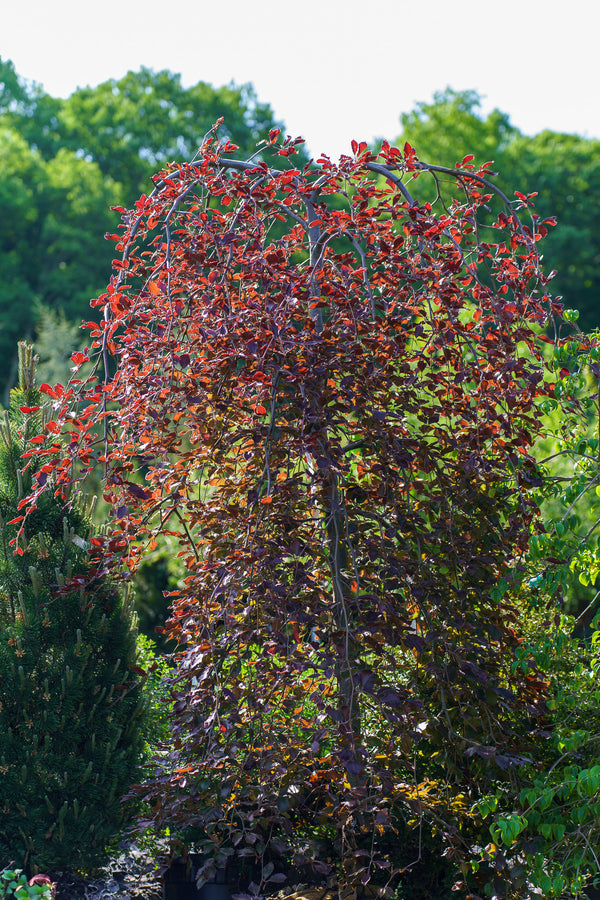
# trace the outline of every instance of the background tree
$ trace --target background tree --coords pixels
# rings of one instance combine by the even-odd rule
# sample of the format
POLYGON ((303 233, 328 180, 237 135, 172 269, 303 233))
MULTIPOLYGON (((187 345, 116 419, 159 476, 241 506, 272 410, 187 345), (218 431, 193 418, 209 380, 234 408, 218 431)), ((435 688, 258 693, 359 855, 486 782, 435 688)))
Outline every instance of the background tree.
POLYGON ((4 173, 0 189, 0 201, 3 211, 0 227, 0 317, 2 323, 0 338, 4 367, 2 383, 6 382, 17 339, 27 334, 29 313, 35 299, 34 274, 37 261, 37 239, 39 235, 39 217, 37 209, 35 183, 39 176, 36 164, 36 156, 21 137, 12 130, 0 130, 0 164, 4 173))
POLYGON ((89 562, 90 533, 88 516, 74 508, 65 512, 63 498, 48 493, 29 517, 18 538, 19 507, 26 491, 47 478, 43 461, 28 456, 40 428, 49 423, 49 410, 34 382, 35 362, 30 346, 20 345, 20 389, 13 391, 11 407, 0 433, 0 500, 2 553, 0 565, 0 855, 34 872, 90 869, 99 864, 126 821, 127 810, 120 799, 135 777, 143 740, 140 680, 136 673, 135 622, 131 604, 89 562))
POLYGON ((103 282, 110 267, 109 247, 93 237, 93 229, 98 235, 114 228, 115 218, 109 207, 118 202, 119 194, 114 183, 103 176, 96 164, 78 158, 70 151, 62 150, 48 162, 13 129, 0 130, 0 159, 5 175, 0 193, 4 214, 0 228, 0 322, 0 380, 6 387, 4 401, 8 400, 7 391, 16 371, 15 347, 18 338, 33 334, 36 304, 40 300, 46 305, 77 321, 89 305, 89 299, 103 282))
POLYGON ((452 167, 468 154, 473 154, 478 165, 493 160, 492 170, 499 172, 496 184, 511 196, 511 185, 518 184, 524 193, 537 192, 536 208, 542 217, 557 216, 558 227, 553 229, 544 245, 545 269, 557 273, 552 285, 553 293, 564 298, 565 305, 580 310, 580 325, 587 331, 599 325, 598 295, 600 290, 600 223, 595 208, 585 211, 586 199, 600 188, 600 141, 547 131, 534 136, 523 135, 511 124, 507 115, 495 109, 485 117, 480 114, 481 98, 475 91, 456 92, 448 89, 435 94, 432 103, 419 103, 414 110, 401 116, 402 131, 398 143, 409 142, 422 160, 452 167))
POLYGON ((579 325, 586 332, 600 326, 600 306, 598 300, 600 293, 600 215, 594 205, 585 215, 586 199, 600 189, 600 141, 573 135, 546 131, 533 136, 518 135, 510 142, 502 159, 505 172, 513 172, 527 191, 537 191, 536 207, 543 216, 557 216, 557 227, 550 232, 544 248, 545 267, 557 271, 552 283, 553 294, 563 296, 565 306, 580 310, 579 325))
POLYGON ((400 119, 402 128, 398 142, 407 141, 415 148, 417 155, 425 161, 452 168, 466 156, 473 153, 478 164, 494 159, 502 181, 508 177, 502 167, 502 153, 520 131, 510 123, 509 115, 495 109, 484 118, 480 112, 482 98, 475 90, 457 91, 449 89, 434 93, 432 102, 418 102, 412 111, 401 114, 400 119))
MULTIPOLYGON (((7 117, 10 122, 18 121, 25 124, 26 120, 32 120, 35 113, 36 119, 41 115, 36 123, 30 122, 31 126, 39 131, 45 130, 49 111, 52 101, 39 85, 34 82, 29 82, 21 78, 16 71, 13 63, 9 60, 0 59, 0 116, 7 117), (42 110, 46 110, 46 115, 42 115, 42 110)), ((59 104, 60 100, 52 102, 59 104)))
POLYGON ((230 135, 246 155, 256 151, 256 144, 275 124, 269 105, 259 103, 250 85, 214 88, 202 82, 185 90, 176 74, 143 69, 92 88, 81 89, 65 100, 50 97, 37 85, 20 79, 10 61, 0 61, 0 161, 4 175, 0 196, 4 218, 0 230, 0 397, 6 403, 17 372, 14 348, 19 338, 34 336, 36 301, 78 324, 89 315, 89 300, 102 290, 110 275, 113 248, 97 237, 114 231, 120 218, 109 207, 131 205, 140 193, 152 190, 151 174, 173 159, 194 155, 195 143, 217 118, 225 114, 230 135))
MULTIPOLYGON (((529 495, 540 479, 529 451, 537 431, 536 402, 547 390, 538 332, 559 309, 545 294, 533 233, 545 227, 535 216, 521 224, 514 207, 529 208, 526 198, 500 208, 489 241, 480 244, 474 218, 497 194, 476 169, 454 173, 462 190, 460 202, 436 209, 413 202, 408 187, 429 171, 412 154, 385 145, 378 159, 362 144, 337 167, 325 159, 309 171, 294 168, 294 144, 271 133, 282 168, 226 159, 232 146, 207 143, 195 164, 172 169, 126 218, 118 247, 125 256, 100 302, 108 324, 91 332, 97 353, 114 355, 116 370, 106 381, 54 392, 57 422, 72 422, 72 401, 84 410, 69 427, 74 436, 65 456, 51 449, 45 457, 59 483, 70 483, 75 459, 91 468, 101 453, 115 521, 99 552, 98 564, 133 567, 164 533, 178 540, 187 575, 173 595, 169 633, 179 644, 172 747, 143 793, 158 798, 151 824, 190 829, 212 855, 201 875, 240 852, 262 861, 254 891, 261 892, 298 841, 325 836, 342 882, 403 879, 400 869, 421 855, 421 835, 434 833, 456 865, 488 842, 476 801, 502 782, 510 799, 544 707, 544 684, 534 669, 514 667, 520 644, 518 610, 495 590, 500 579, 510 580, 527 546, 535 504, 529 495), (401 863, 392 850, 399 832, 415 855, 401 863), (107 440, 97 443, 97 421, 105 422, 107 440), (284 221, 284 232, 274 237, 273 223, 284 221)), ((477 875, 489 879, 492 854, 477 875)))
POLYGON ((197 149, 199 136, 209 131, 216 120, 223 117, 228 136, 246 156, 255 153, 257 144, 276 125, 269 105, 258 102, 251 84, 215 88, 202 81, 189 88, 182 88, 180 76, 165 70, 158 72, 142 67, 139 72, 130 72, 120 80, 112 79, 93 88, 78 89, 65 102, 57 118, 56 139, 59 143, 97 162, 101 170, 122 186, 121 204, 131 205, 140 193, 148 192, 149 176, 172 161, 191 158, 197 149))

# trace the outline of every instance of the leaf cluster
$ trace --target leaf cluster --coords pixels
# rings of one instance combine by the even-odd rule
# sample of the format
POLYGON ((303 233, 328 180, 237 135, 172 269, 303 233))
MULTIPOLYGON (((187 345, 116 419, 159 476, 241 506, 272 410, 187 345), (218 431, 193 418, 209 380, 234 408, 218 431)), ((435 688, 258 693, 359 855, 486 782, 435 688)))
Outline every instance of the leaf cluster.
POLYGON ((575 333, 560 333, 549 357, 552 375, 550 396, 540 405, 544 436, 535 449, 544 475, 539 489, 542 518, 528 548, 519 596, 527 623, 519 656, 513 665, 540 667, 548 680, 548 712, 536 763, 524 770, 517 803, 498 793, 484 811, 496 849, 496 855, 505 865, 520 866, 521 885, 533 880, 546 896, 580 895, 600 872, 596 848, 600 789, 598 742, 600 735, 598 669, 598 595, 594 586, 598 573, 598 521, 596 488, 598 481, 598 350, 596 333, 586 336, 577 331, 577 312, 566 309, 563 319, 575 327, 575 333))
POLYGON ((53 891, 52 884, 48 882, 34 883, 28 882, 26 875, 19 869, 4 868, 0 873, 0 899, 5 900, 34 900, 34 898, 39 898, 39 900, 52 900, 53 896, 53 891))

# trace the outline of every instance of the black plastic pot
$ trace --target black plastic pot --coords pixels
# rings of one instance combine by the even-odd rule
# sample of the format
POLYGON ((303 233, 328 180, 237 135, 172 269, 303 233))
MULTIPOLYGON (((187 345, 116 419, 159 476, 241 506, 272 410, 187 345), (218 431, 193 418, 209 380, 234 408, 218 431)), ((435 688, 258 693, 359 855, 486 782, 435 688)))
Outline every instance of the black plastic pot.
POLYGON ((163 900, 198 900, 199 896, 199 892, 196 887, 195 883, 165 883, 163 886, 163 900))
POLYGON ((231 900, 230 880, 226 869, 217 870, 214 881, 207 882, 199 890, 196 885, 196 874, 201 862, 201 857, 191 854, 184 859, 180 857, 173 859, 163 875, 163 900, 231 900))
POLYGON ((197 893, 198 900, 231 900, 231 891, 229 885, 227 884, 216 882, 208 882, 203 885, 197 893))

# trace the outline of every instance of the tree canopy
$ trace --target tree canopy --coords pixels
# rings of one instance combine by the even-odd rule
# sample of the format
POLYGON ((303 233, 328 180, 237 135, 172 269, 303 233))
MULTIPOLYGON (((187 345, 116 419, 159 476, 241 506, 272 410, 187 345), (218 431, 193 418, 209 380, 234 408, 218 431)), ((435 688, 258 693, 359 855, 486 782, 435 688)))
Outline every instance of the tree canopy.
POLYGON ((118 202, 120 194, 116 184, 102 174, 97 164, 80 158, 73 152, 62 147, 52 159, 46 160, 13 129, 0 127, 0 161, 4 175, 0 191, 3 214, 0 231, 0 380, 4 385, 11 379, 11 364, 15 357, 16 342, 22 336, 32 335, 37 301, 62 312, 71 319, 81 322, 92 297, 103 282, 110 265, 110 251, 101 236, 114 227, 115 215, 109 208, 118 202))
MULTIPOLYGON (((336 166, 325 158, 310 170, 294 166, 294 145, 271 134, 278 165, 231 159, 232 144, 207 141, 193 163, 163 171, 152 194, 125 215, 116 248, 122 255, 106 292, 98 298, 105 326, 91 329, 92 353, 113 359, 104 376, 45 389, 53 400, 53 422, 32 453, 44 455, 44 478, 32 487, 32 509, 49 486, 59 493, 70 486, 75 472, 103 464, 113 525, 96 542, 98 566, 133 568, 164 534, 177 539, 186 575, 172 594, 169 634, 178 644, 173 737, 143 795, 153 797, 152 821, 173 831, 193 828, 207 855, 204 873, 239 853, 261 861, 259 894, 300 839, 310 842, 321 825, 343 883, 398 880, 403 865, 387 848, 399 832, 411 841, 412 860, 420 853, 422 831, 456 859, 467 861, 489 832, 476 803, 497 786, 505 804, 513 804, 519 769, 533 761, 546 710, 546 684, 536 668, 517 666, 522 639, 517 610, 498 584, 513 581, 530 538, 539 473, 529 451, 540 428, 537 405, 552 390, 538 332, 562 313, 546 292, 535 240, 547 231, 525 197, 507 204, 480 168, 455 171, 461 202, 418 204, 410 193, 415 178, 432 176, 408 146, 403 154, 386 144, 376 158, 363 143, 336 166), (480 241, 477 219, 491 203, 497 211, 489 241, 480 241), (55 438, 64 427, 69 433, 68 447, 55 438)), ((504 877, 490 856, 480 875, 504 877)))
POLYGON ((509 117, 496 109, 485 116, 480 113, 482 99, 476 91, 458 92, 448 89, 435 94, 432 103, 418 103, 414 110, 401 116, 402 129, 398 144, 406 141, 414 147, 420 159, 451 167, 462 161, 465 155, 474 154, 477 165, 492 160, 494 170, 498 172, 497 185, 511 194, 511 185, 519 185, 520 191, 536 194, 536 208, 543 217, 556 216, 558 222, 544 246, 545 269, 557 271, 552 287, 554 293, 563 297, 566 306, 580 310, 580 323, 585 331, 600 324, 597 299, 600 293, 600 213, 595 205, 589 203, 589 197, 597 196, 600 185, 600 141, 579 136, 548 131, 532 136, 524 135, 510 123, 509 117))
MULTIPOLYGON (((34 304, 38 301, 78 323, 87 317, 88 300, 99 293, 110 274, 111 250, 98 236, 115 230, 117 219, 109 210, 113 205, 130 206, 141 193, 149 193, 151 173, 172 161, 192 158, 198 143, 218 118, 224 117, 223 132, 246 158, 256 151, 256 145, 276 124, 270 106, 258 101, 251 85, 214 87, 202 82, 186 88, 175 73, 144 68, 93 87, 80 88, 66 99, 51 97, 40 85, 22 80, 9 60, 0 60, 0 154, 5 174, 0 196, 5 216, 0 231, 1 276, 0 303, 0 382, 5 402, 16 370, 15 340, 35 333, 34 304)), ((493 159, 495 166, 528 192, 538 191, 537 206, 543 216, 557 214, 559 225, 545 245, 546 268, 558 270, 554 291, 564 296, 566 306, 579 308, 584 329, 597 324, 596 300, 600 267, 600 221, 584 198, 596 192, 600 160, 599 141, 548 132, 532 137, 522 135, 498 109, 482 117, 480 96, 474 91, 456 92, 448 89, 402 116, 402 140, 414 146, 420 158, 451 167, 472 152, 479 163, 493 159)), ((497 185, 508 189, 507 176, 501 174, 497 185)))
POLYGON ((64 103, 57 117, 56 142, 96 162, 102 171, 123 187, 123 201, 130 205, 139 194, 148 190, 148 175, 172 161, 191 158, 198 147, 199 136, 209 132, 217 119, 224 117, 224 131, 246 156, 255 152, 257 144, 275 124, 270 106, 258 101, 251 85, 213 87, 202 81, 189 88, 183 88, 179 75, 166 71, 155 72, 144 67, 138 72, 130 72, 120 80, 109 80, 94 88, 82 88, 73 93, 64 103))
POLYGON ((219 118, 224 117, 226 132, 246 156, 256 151, 256 144, 276 125, 270 106, 258 101, 250 85, 215 88, 203 82, 184 89, 178 74, 144 69, 90 88, 80 88, 65 100, 51 97, 38 85, 21 80, 10 61, 0 61, 0 159, 4 176, 0 190, 3 213, 0 237, 0 386, 12 381, 16 370, 16 340, 34 334, 36 301, 77 322, 89 317, 89 300, 100 292, 109 277, 113 248, 102 240, 102 234, 113 232, 119 219, 109 208, 116 205, 132 205, 139 194, 151 190, 151 174, 173 160, 192 157, 198 142, 219 118))

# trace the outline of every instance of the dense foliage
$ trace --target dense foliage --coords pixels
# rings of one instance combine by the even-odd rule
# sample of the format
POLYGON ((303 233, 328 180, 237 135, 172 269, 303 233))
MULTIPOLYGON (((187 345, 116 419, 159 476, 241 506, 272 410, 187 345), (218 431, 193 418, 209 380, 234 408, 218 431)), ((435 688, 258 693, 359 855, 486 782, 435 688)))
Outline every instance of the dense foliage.
POLYGON ((112 229, 113 217, 109 207, 118 202, 119 196, 116 186, 110 179, 104 179, 96 164, 80 159, 64 149, 48 162, 15 131, 8 128, 0 120, 0 161, 4 175, 0 192, 0 201, 3 212, 0 237, 0 380, 13 386, 16 374, 16 356, 14 349, 19 338, 32 334, 38 299, 50 307, 62 309, 66 316, 80 321, 92 295, 106 279, 111 260, 98 237, 112 229))
MULTIPOLYGON (((198 143, 217 118, 224 115, 229 137, 240 147, 240 154, 247 157, 275 123, 270 107, 258 102, 250 86, 214 88, 202 82, 184 89, 177 74, 144 69, 90 88, 81 88, 65 100, 49 96, 40 86, 20 80, 10 61, 0 60, 0 156, 4 177, 0 192, 4 226, 0 226, 0 395, 5 405, 16 374, 15 341, 44 332, 34 307, 37 301, 79 325, 88 316, 87 303, 109 280, 112 252, 99 236, 114 232, 118 218, 110 212, 110 205, 131 206, 138 195, 149 191, 151 173, 170 161, 192 158, 198 143)), ((492 159, 501 176, 498 184, 511 196, 510 184, 518 184, 525 193, 538 191, 537 206, 541 216, 557 215, 559 224, 545 244, 546 270, 558 270, 553 293, 564 296, 567 306, 580 308, 585 329, 598 325, 595 299, 599 275, 598 224, 584 199, 598 190, 598 141, 548 132, 531 137, 520 134, 505 114, 495 110, 484 118, 478 114, 480 99, 474 91, 447 91, 402 116, 401 146, 407 139, 423 160, 451 167, 471 152, 479 164, 492 159)))
MULTIPOLYGON (((553 395, 541 403, 544 437, 535 448, 544 473, 538 496, 543 516, 531 539, 526 562, 527 572, 520 594, 525 632, 517 665, 541 667, 549 683, 548 731, 536 765, 524 769, 518 802, 499 813, 499 794, 486 799, 486 808, 492 835, 520 874, 523 891, 527 879, 537 882, 546 896, 563 896, 566 889, 577 896, 588 878, 600 876, 597 852, 600 806, 600 652, 597 579, 600 572, 599 507, 600 346, 597 333, 588 335, 559 334, 551 361, 555 380, 553 395), (575 597, 580 601, 577 619, 565 613, 575 597)), ((575 320, 576 313, 565 310, 565 318, 575 320)))
MULTIPOLYGON (((192 832, 214 863, 240 854, 262 860, 261 876, 249 889, 261 893, 294 854, 306 853, 325 872, 333 859, 342 882, 397 882, 434 840, 456 871, 490 838, 477 802, 501 783, 512 798, 520 769, 533 761, 546 708, 546 684, 534 667, 515 666, 521 645, 518 609, 498 586, 512 583, 527 550, 540 474, 530 451, 539 428, 538 399, 551 391, 538 333, 562 312, 546 294, 535 247, 547 228, 530 210, 526 196, 511 203, 469 162, 458 172, 421 164, 408 144, 402 153, 386 144, 377 158, 362 144, 336 166, 326 158, 303 170, 294 166, 294 143, 269 136, 282 168, 231 159, 232 145, 207 141, 195 163, 168 170, 125 217, 118 248, 124 253, 107 292, 94 302, 104 311, 103 325, 92 329, 95 351, 108 362, 105 378, 50 389, 57 427, 68 426, 72 442, 63 453, 50 435, 40 449, 58 491, 72 482, 74 460, 85 469, 103 462, 114 523, 98 547, 98 563, 132 568, 162 534, 178 540, 187 575, 173 595, 169 635, 179 643, 172 746, 141 793, 153 800, 151 824, 192 832), (417 179, 450 174, 462 190, 459 202, 419 205, 408 192, 417 179), (477 225, 480 210, 493 204, 498 210, 483 239, 477 225)), ((489 852, 474 880, 494 877, 495 856, 489 852)), ((48 488, 37 483, 32 501, 48 488)))
POLYGON ((122 831, 126 810, 120 799, 135 776, 142 744, 140 678, 136 673, 135 626, 131 605, 108 581, 90 567, 88 556, 90 541, 88 516, 74 508, 66 513, 62 500, 47 493, 32 512, 18 538, 19 506, 33 482, 41 484, 46 477, 44 460, 29 456, 39 430, 50 425, 49 410, 34 382, 35 362, 30 349, 21 344, 20 388, 12 393, 12 404, 0 432, 0 501, 2 552, 0 563, 0 858, 15 861, 30 872, 89 869, 104 859, 107 847, 122 831))
MULTIPOLYGON (((48 574, 60 553, 89 574, 82 545, 64 545, 62 496, 77 470, 102 463, 113 517, 109 537, 95 540, 99 572, 123 561, 143 589, 139 607, 151 632, 170 599, 174 615, 164 637, 179 643, 171 753, 157 757, 154 779, 137 791, 152 801, 150 824, 192 836, 216 863, 245 856, 253 893, 274 887, 293 861, 310 860, 320 876, 337 864, 342 880, 399 884, 399 898, 443 896, 460 877, 473 891, 521 898, 537 883, 546 897, 578 892, 598 868, 594 845, 600 807, 598 601, 599 339, 565 332, 577 316, 549 300, 535 251, 542 234, 546 270, 558 269, 552 291, 580 310, 583 327, 593 326, 600 254, 587 198, 597 186, 599 142, 550 132, 523 136, 498 109, 483 118, 477 93, 446 91, 402 116, 401 151, 385 145, 378 159, 362 144, 336 166, 326 159, 306 170, 300 146, 272 135, 251 163, 231 160, 226 137, 247 157, 274 124, 268 107, 258 104, 251 88, 182 87, 178 75, 145 69, 59 100, 19 78, 10 62, 0 62, 0 148, 4 229, 0 225, 0 381, 13 383, 15 339, 37 329, 45 381, 66 383, 66 360, 73 349, 83 383, 49 389, 53 421, 32 485, 39 506, 26 521, 24 558, 5 550, 4 579, 21 585, 26 608, 38 602, 29 566, 48 574), (124 212, 111 287, 88 312, 88 301, 107 280, 112 252, 97 236, 119 230, 113 205, 129 206, 161 165, 167 167, 153 194, 124 212), (78 339, 79 321, 103 314, 104 322, 91 327, 92 363, 103 357, 106 384, 95 383, 78 339), (48 558, 33 558, 33 533, 44 509, 60 533, 48 558), (228 131, 222 144, 207 143, 192 166, 168 166, 172 158, 193 158, 199 139, 224 112, 228 131), (541 353, 541 328, 555 341, 554 355, 541 353), (512 203, 512 183, 527 192, 512 203), (544 235, 551 215, 560 223, 544 235)), ((13 407, 4 450, 5 500, 17 520, 22 491, 10 461, 24 430, 39 426, 34 395, 13 407)), ((6 749, 16 753, 11 723, 0 737, 0 781, 11 770, 11 790, 34 790, 30 768, 8 767, 6 749)), ((168 695, 146 644, 156 734, 163 736, 168 695)), ((10 609, 3 667, 10 666, 24 609, 10 609)), ((67 512, 76 538, 90 543, 85 515, 67 512)), ((11 831, 23 828, 23 809, 9 802, 11 831)), ((90 842, 98 857, 117 821, 90 842)), ((1 687, 13 700, 23 684, 7 676, 1 687)), ((61 613, 78 619, 74 593, 61 613)))
POLYGON ((36 325, 36 301, 80 325, 83 318, 89 318, 89 299, 104 287, 111 271, 112 246, 102 241, 102 234, 114 232, 119 217, 109 209, 115 205, 131 205, 141 192, 149 190, 151 173, 175 158, 193 156, 198 142, 218 116, 225 114, 232 138, 249 154, 275 123, 270 107, 258 102, 250 86, 214 88, 202 82, 184 89, 177 74, 142 69, 91 88, 81 88, 65 100, 50 97, 38 86, 20 80, 11 63, 0 59, 0 164, 3 174, 0 203, 3 212, 0 236, 0 389, 5 405, 16 375, 16 340, 32 336, 36 325))
POLYGON ((407 141, 416 148, 422 160, 452 167, 467 154, 473 154, 478 165, 492 160, 499 187, 512 194, 512 185, 517 185, 526 193, 536 193, 536 208, 541 216, 555 216, 559 226, 549 234, 543 250, 546 272, 557 271, 552 286, 554 295, 564 297, 565 305, 580 310, 580 322, 585 331, 599 325, 597 300, 600 289, 600 220, 597 209, 587 203, 587 198, 596 195, 600 187, 600 141, 575 135, 545 131, 533 136, 524 135, 510 123, 509 116, 495 109, 484 118, 478 111, 482 100, 475 91, 456 92, 449 89, 434 95, 433 103, 419 103, 414 110, 401 116, 402 128, 399 145, 407 141))

